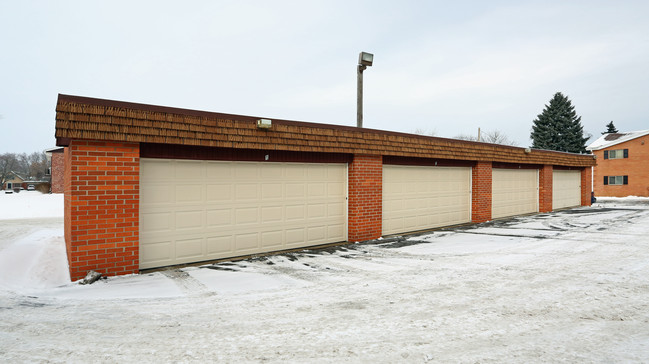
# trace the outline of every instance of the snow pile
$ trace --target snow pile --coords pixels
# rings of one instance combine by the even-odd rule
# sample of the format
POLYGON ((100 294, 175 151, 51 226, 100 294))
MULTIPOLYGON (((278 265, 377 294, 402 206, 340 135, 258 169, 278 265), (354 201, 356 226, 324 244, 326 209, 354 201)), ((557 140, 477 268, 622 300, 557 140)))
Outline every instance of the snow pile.
POLYGON ((25 292, 37 289, 60 286, 70 282, 64 238, 63 223, 63 194, 42 194, 36 191, 23 191, 19 193, 7 194, 0 190, 0 289, 25 292))
POLYGON ((45 228, 36 231, 15 241, 0 251, 0 288, 25 292, 41 288, 54 287, 67 284, 70 280, 62 228, 58 229, 45 228))
POLYGON ((5 194, 4 191, 0 191, 0 220, 60 217, 64 217, 64 198, 63 194, 43 194, 37 191, 23 191, 19 193, 5 194))

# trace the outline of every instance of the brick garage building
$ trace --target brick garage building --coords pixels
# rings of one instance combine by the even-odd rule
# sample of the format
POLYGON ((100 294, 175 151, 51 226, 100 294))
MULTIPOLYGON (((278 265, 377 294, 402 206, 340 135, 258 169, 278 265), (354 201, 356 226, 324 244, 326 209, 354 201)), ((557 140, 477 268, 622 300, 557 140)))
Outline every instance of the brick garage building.
POLYGON ((63 95, 59 95, 56 111, 56 145, 65 147, 65 237, 72 280, 93 269, 109 275, 134 273, 142 269, 241 256, 346 241, 364 241, 387 235, 466 223, 478 223, 496 218, 589 204, 592 156, 529 149, 350 127, 279 120, 260 122, 258 118, 63 95))
POLYGON ((649 130, 640 131, 624 133, 611 133, 603 135, 586 148, 597 157, 597 164, 594 168, 594 176, 593 181, 595 195, 603 197, 607 196, 612 197, 639 196, 649 197, 649 171, 646 166, 649 159, 649 130))

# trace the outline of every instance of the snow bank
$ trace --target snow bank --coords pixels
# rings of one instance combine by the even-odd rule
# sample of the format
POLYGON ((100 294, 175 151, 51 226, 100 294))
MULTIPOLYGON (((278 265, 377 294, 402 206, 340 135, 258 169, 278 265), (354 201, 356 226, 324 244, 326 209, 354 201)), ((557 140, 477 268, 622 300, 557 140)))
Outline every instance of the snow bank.
POLYGON ((0 251, 0 288, 23 292, 37 289, 60 286, 70 282, 62 227, 61 229, 41 229, 15 241, 0 251))
POLYGON ((36 218, 59 217, 64 217, 64 198, 63 194, 43 194, 37 191, 23 191, 19 193, 5 194, 4 191, 0 191, 0 220, 36 218))
POLYGON ((13 291, 28 292, 32 290, 61 286, 70 282, 64 239, 63 221, 42 220, 46 218, 63 218, 63 194, 42 194, 36 191, 23 191, 19 193, 7 194, 0 190, 0 288, 13 291))

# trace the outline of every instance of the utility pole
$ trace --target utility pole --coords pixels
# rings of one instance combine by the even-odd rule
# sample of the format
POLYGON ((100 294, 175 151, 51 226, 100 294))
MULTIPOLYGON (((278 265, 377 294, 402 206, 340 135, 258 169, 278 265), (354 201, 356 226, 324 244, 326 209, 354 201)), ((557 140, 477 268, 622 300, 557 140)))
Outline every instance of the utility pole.
POLYGON ((372 66, 373 62, 373 54, 362 52, 359 55, 359 59, 357 69, 357 127, 362 129, 363 125, 363 72, 368 66, 372 66))

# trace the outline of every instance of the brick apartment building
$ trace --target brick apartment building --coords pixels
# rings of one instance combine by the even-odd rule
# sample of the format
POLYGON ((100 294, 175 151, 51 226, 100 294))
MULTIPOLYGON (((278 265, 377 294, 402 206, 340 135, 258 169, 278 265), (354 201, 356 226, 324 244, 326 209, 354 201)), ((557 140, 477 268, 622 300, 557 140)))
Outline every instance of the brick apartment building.
POLYGON ((597 164, 594 168, 593 185, 595 196, 608 197, 642 196, 649 197, 649 142, 649 130, 624 133, 611 133, 603 135, 587 147, 597 157, 597 164))

